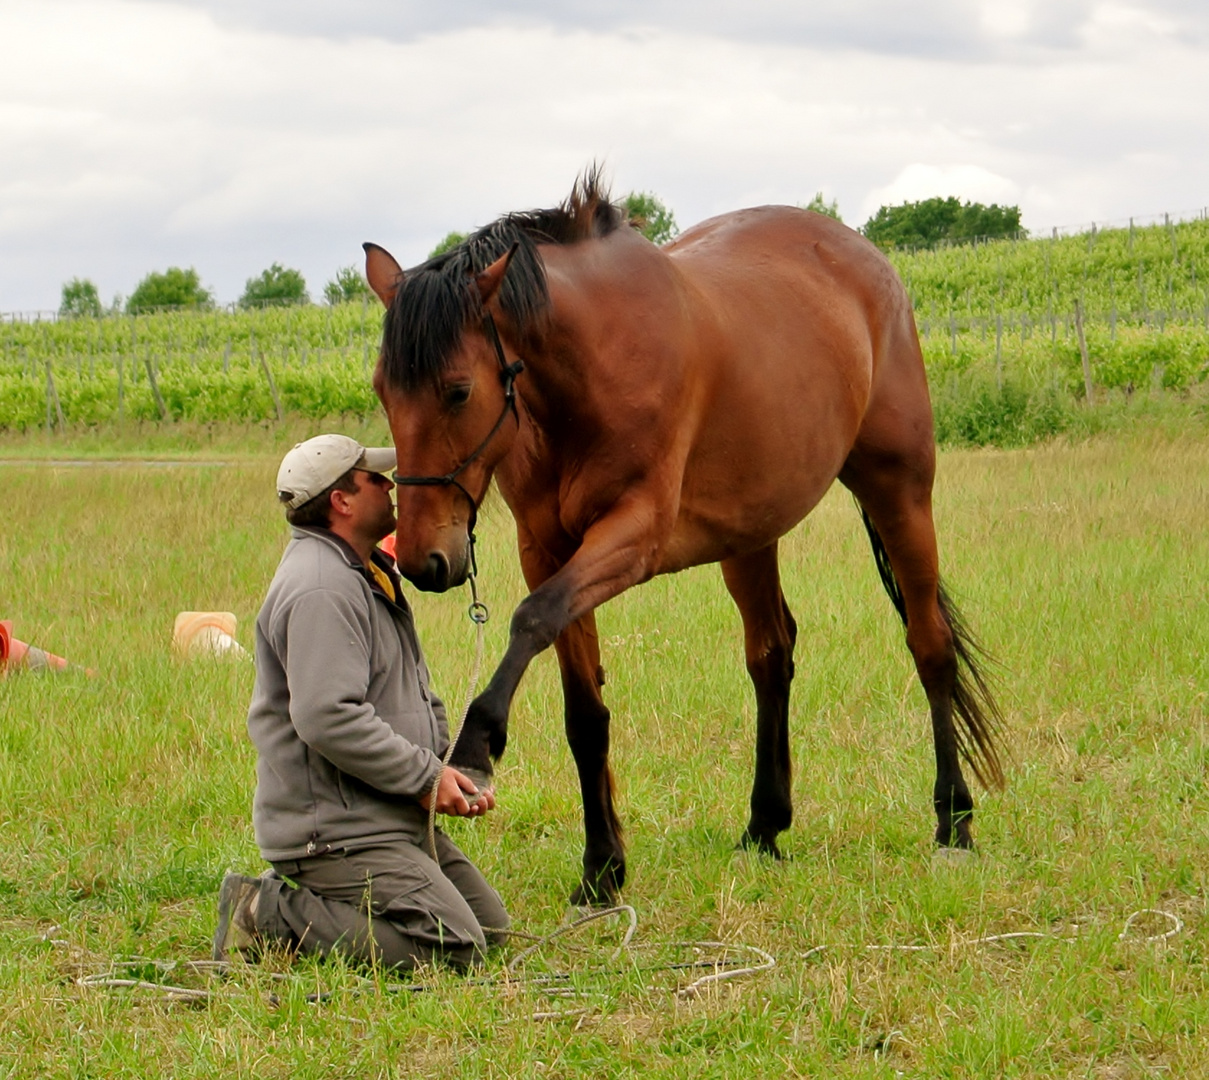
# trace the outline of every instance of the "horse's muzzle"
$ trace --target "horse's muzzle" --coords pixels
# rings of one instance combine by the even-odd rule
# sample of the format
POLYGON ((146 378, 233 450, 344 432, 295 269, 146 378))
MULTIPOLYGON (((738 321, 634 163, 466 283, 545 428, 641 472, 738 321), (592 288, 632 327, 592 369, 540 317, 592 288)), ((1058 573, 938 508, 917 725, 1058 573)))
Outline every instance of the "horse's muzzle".
POLYGON ((459 561, 459 566, 451 567, 448 557, 441 551, 430 552, 423 571, 417 574, 403 574, 413 586, 422 591, 441 593, 464 583, 467 577, 468 561, 464 558, 459 561))

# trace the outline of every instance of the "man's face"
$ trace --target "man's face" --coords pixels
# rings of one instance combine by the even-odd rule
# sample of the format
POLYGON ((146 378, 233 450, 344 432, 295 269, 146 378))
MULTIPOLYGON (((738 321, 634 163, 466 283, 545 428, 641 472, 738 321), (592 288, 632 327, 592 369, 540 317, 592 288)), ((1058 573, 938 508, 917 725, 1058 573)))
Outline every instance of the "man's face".
POLYGON ((393 482, 382 474, 359 469, 354 469, 354 477, 358 485, 358 491, 347 496, 348 503, 354 513, 350 524, 355 530, 375 544, 395 530, 397 519, 391 496, 395 486, 393 482))

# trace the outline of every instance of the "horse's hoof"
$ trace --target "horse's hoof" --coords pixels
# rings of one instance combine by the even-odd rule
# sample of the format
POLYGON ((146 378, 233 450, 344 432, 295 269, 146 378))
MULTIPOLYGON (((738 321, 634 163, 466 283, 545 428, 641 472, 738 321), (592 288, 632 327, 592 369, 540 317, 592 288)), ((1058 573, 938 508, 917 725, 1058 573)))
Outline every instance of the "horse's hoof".
POLYGON ((583 913, 615 906, 619 898, 619 891, 605 888, 591 888, 582 882, 572 892, 569 899, 571 907, 583 913))
POLYGON ((615 906, 619 898, 618 894, 600 890, 589 890, 582 883, 574 889, 569 898, 569 905, 582 915, 598 910, 615 906))
POLYGON ((957 866, 970 865, 977 861, 977 852, 971 847, 963 847, 941 846, 934 850, 932 856, 932 866, 957 866))
MULTIPOLYGON (((495 789, 494 777, 483 770, 473 767, 450 766, 472 781, 479 792, 495 789)), ((473 802, 477 795, 471 801, 473 802)))
POLYGON ((747 851, 754 850, 759 854, 768 856, 778 861, 784 861, 785 858, 774 839, 756 836, 746 830, 735 847, 734 851, 747 851))
POLYGON ((579 884, 573 891, 569 899, 571 906, 577 908, 600 909, 614 906, 618 902, 625 874, 624 867, 618 869, 614 864, 597 874, 585 875, 579 884))

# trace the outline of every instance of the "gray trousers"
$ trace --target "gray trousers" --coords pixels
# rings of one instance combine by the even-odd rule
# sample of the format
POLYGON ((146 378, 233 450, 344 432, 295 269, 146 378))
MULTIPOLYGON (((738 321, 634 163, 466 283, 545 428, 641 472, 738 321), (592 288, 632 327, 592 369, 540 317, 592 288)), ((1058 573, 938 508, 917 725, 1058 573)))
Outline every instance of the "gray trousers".
POLYGON ((277 942, 301 955, 338 953, 351 959, 405 970, 438 959, 463 967, 481 959, 489 944, 500 944, 511 921, 498 894, 488 885, 480 872, 443 832, 436 830, 437 863, 426 850, 403 840, 370 847, 272 863, 278 877, 263 880, 256 915, 257 928, 264 941, 277 942))

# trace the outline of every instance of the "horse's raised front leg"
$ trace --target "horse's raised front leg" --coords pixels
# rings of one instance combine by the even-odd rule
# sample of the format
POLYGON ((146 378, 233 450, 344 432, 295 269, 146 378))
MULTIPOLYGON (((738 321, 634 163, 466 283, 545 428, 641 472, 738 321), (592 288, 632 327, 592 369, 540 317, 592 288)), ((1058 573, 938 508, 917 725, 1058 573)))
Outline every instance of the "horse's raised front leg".
MULTIPOLYGON (((506 746, 508 713, 518 684, 533 657, 551 645, 571 624, 631 586, 652 576, 659 543, 655 540, 658 516, 652 501, 635 495, 626 497, 592 525, 572 557, 561 568, 539 584, 517 608, 512 618, 508 649, 486 688, 472 703, 452 758, 453 764, 491 775, 491 759, 498 759, 506 746)), ((522 538, 522 566, 527 566, 526 545, 522 538)))
POLYGON ((755 766, 750 819, 740 843, 780 858, 776 839, 779 833, 790 826, 792 815, 788 712, 790 688, 794 672, 793 655, 797 626, 786 604, 779 582, 776 543, 757 552, 724 561, 721 565, 725 583, 739 610, 743 621, 747 668, 755 689, 757 708, 755 766))

